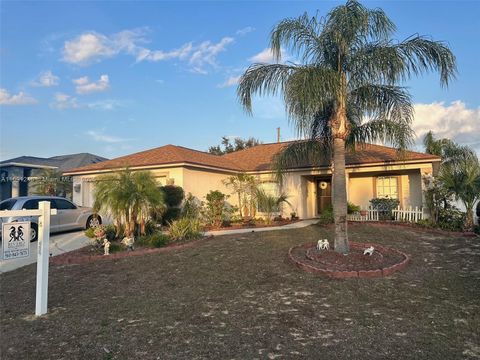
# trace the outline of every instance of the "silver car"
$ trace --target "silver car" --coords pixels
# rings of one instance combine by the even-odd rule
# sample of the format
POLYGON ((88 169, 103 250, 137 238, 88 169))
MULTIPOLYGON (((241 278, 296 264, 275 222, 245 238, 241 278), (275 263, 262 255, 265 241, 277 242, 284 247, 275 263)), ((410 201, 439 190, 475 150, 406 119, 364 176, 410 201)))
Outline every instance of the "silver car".
MULTIPOLYGON (((49 201, 52 209, 57 209, 57 215, 52 215, 50 221, 51 229, 51 233, 81 228, 88 228, 100 225, 102 221, 100 217, 93 212, 92 208, 78 206, 66 199, 61 197, 47 196, 27 196, 12 198, 0 202, 0 210, 20 210, 25 209, 29 210, 38 209, 40 201, 49 201)), ((17 216, 9 218, 0 218, 0 226, 2 222, 25 221, 31 221, 31 240, 34 241, 38 239, 38 217, 34 216, 17 216)))

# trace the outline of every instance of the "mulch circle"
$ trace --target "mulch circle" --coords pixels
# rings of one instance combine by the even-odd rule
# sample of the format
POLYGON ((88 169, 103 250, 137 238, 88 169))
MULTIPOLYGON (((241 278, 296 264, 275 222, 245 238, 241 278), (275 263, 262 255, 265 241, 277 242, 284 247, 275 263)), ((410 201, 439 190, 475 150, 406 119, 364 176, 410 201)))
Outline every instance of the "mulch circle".
POLYGON ((388 276, 399 270, 405 269, 410 259, 408 255, 400 251, 395 249, 374 244, 358 243, 350 242, 350 251, 348 255, 344 255, 331 250, 317 250, 315 243, 304 244, 290 248, 288 255, 290 261, 294 263, 298 268, 308 272, 327 276, 335 278, 348 278, 355 277, 368 278, 388 276), (372 245, 376 249, 372 255, 363 255, 364 250, 372 245))

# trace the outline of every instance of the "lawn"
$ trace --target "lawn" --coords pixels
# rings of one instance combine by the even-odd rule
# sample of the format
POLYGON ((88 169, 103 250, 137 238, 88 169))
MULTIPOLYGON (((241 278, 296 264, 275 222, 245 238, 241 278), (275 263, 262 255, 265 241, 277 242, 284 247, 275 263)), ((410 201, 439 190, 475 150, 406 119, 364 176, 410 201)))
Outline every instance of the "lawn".
POLYGON ((449 359, 480 358, 480 239, 445 236, 397 226, 354 225, 349 228, 351 239, 360 242, 372 242, 395 247, 411 255, 412 261, 407 269, 388 278, 333 280, 301 272, 286 261, 287 250, 293 245, 326 237, 331 238, 332 230, 317 226, 302 229, 224 236, 200 243, 196 247, 165 253, 78 265, 50 266, 49 315, 40 319, 34 319, 35 265, 1 275, 1 348, 0 359, 252 359, 284 358, 335 359, 449 359))

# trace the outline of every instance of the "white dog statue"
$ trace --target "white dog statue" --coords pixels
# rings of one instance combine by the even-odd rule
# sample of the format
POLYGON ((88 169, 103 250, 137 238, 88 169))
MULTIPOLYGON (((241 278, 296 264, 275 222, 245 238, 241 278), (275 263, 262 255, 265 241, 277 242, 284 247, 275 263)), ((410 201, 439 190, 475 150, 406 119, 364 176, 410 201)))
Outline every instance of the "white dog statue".
POLYGON ((134 243, 135 241, 133 236, 131 237, 124 237, 121 243, 127 247, 127 250, 134 250, 134 243))
POLYGON ((368 247, 370 248, 365 249, 363 255, 367 255, 367 253, 370 257, 372 255, 375 250, 373 246, 368 247))
POLYGON ((111 243, 105 238, 103 243, 104 249, 104 255, 109 255, 109 251, 110 245, 111 243))
POLYGON ((317 245, 317 250, 329 250, 329 243, 327 239, 322 239, 324 240, 318 240, 317 245))

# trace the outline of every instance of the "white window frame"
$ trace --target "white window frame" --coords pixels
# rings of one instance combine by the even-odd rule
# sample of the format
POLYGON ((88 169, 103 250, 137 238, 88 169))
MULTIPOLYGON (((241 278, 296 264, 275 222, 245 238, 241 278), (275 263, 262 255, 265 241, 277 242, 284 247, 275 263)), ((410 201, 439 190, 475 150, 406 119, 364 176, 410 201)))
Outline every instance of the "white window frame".
POLYGON ((376 198, 400 199, 399 192, 399 181, 398 176, 378 176, 376 179, 376 198), (396 183, 392 185, 392 179, 396 183), (385 182, 388 181, 388 184, 385 182))

